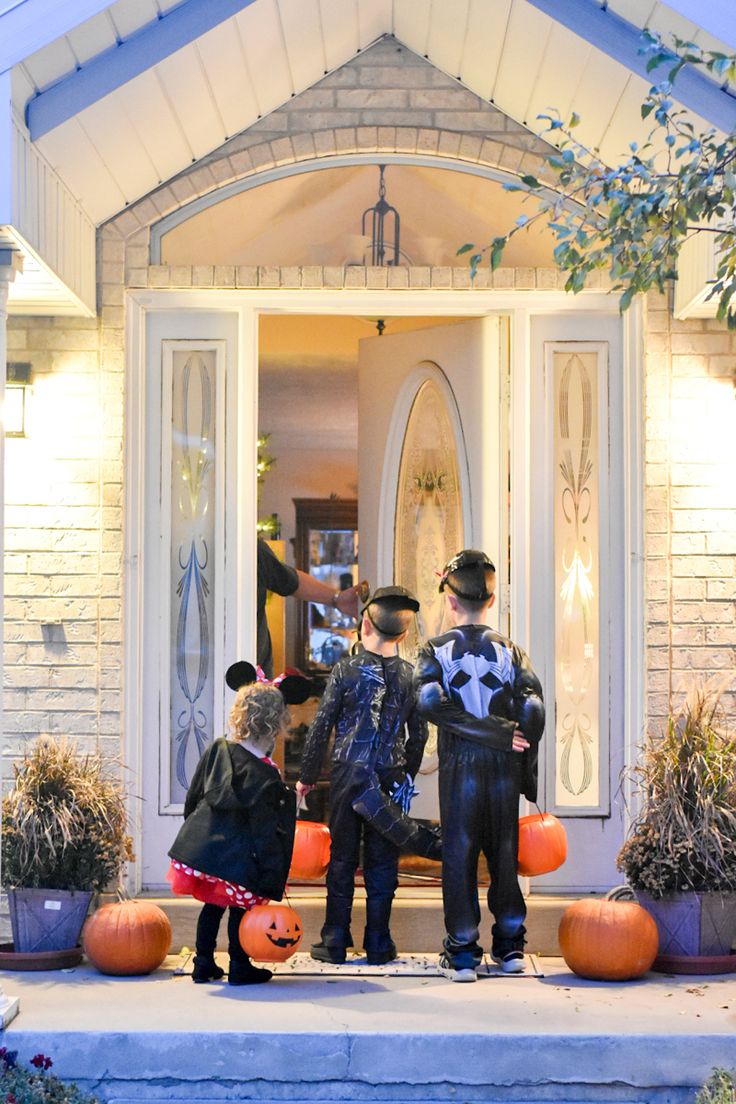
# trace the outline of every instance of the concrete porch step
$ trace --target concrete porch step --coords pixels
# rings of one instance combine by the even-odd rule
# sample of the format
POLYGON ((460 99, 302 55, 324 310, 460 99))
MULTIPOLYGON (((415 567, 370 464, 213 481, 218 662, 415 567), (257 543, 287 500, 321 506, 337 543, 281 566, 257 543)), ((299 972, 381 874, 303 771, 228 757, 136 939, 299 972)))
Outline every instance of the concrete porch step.
MULTIPOLYGON (((444 933, 441 892, 439 888, 402 887, 398 890, 392 912, 391 929, 399 951, 422 953, 439 951, 444 933)), ((527 950, 538 955, 555 956, 560 954, 557 936, 559 921, 571 898, 539 896, 527 899, 527 950)), ((172 924, 172 952, 184 946, 194 947, 196 923, 201 906, 197 901, 182 897, 145 897, 153 901, 165 911, 172 924)), ((305 949, 318 939, 324 916, 324 887, 297 887, 289 891, 289 900, 300 916, 304 930, 302 945, 305 949)), ((357 946, 362 938, 365 921, 365 891, 357 889, 353 913, 353 935, 357 946)), ((485 899, 485 891, 480 890, 483 944, 490 943, 490 918, 485 899)))
POLYGON ((570 974, 560 959, 542 959, 543 977, 495 977, 460 986, 440 976, 382 977, 377 967, 375 976, 321 977, 277 975, 269 985, 237 988, 222 982, 199 986, 173 972, 179 960, 172 957, 149 977, 101 976, 87 963, 71 971, 4 974, 5 992, 20 999, 20 1014, 4 1031, 3 1042, 24 1063, 40 1051, 53 1057, 55 1074, 76 1082, 106 1104, 420 1104, 690 1104, 713 1067, 736 1068, 736 979, 728 975, 703 978, 650 975, 640 981, 616 983, 587 982, 570 974))

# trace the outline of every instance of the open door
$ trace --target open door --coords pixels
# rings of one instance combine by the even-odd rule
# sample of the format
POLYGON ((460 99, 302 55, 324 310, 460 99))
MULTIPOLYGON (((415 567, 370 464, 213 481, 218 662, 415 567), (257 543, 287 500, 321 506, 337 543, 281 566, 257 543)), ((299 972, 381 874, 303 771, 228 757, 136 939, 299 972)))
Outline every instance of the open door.
MULTIPOLYGON (((482 547, 497 564, 499 599, 492 611, 493 625, 507 634, 508 534, 508 440, 503 378, 507 372, 506 320, 496 316, 361 340, 359 364, 359 517, 361 574, 375 587, 396 582, 411 589, 420 600, 419 638, 426 638, 442 631, 445 604, 438 595, 438 574, 449 558, 462 547, 482 547)), ((437 819, 436 774, 432 773, 432 746, 423 763, 420 796, 412 806, 412 816, 437 819)), ((409 643, 406 657, 412 659, 418 640, 409 643)))

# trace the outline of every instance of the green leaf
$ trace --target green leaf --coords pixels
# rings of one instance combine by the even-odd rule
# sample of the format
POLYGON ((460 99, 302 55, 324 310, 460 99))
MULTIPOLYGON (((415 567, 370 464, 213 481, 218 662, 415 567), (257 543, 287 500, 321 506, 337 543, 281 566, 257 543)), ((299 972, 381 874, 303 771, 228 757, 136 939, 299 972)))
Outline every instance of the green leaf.
POLYGON ((459 256, 468 252, 474 248, 474 243, 466 243, 460 247, 457 251, 456 255, 459 256))
POLYGON ((636 288, 629 286, 624 292, 620 298, 619 303, 619 308, 621 313, 625 312, 629 307, 636 292, 636 288))
POLYGON ((526 174, 521 177, 521 181, 529 188, 533 189, 537 189, 541 188, 541 184, 536 177, 530 174, 526 174))
POLYGON ((493 241, 490 256, 490 268, 494 272, 501 262, 507 241, 507 237, 496 237, 493 241))

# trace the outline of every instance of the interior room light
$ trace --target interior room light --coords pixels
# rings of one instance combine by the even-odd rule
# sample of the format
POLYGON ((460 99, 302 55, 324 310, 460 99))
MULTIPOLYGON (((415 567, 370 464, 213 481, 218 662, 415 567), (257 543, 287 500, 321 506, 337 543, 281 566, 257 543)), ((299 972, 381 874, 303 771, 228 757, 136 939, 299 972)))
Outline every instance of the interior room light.
POLYGON ((25 437, 27 433, 27 424, 29 401, 31 389, 32 371, 30 363, 18 363, 8 362, 6 369, 6 384, 4 410, 4 425, 6 437, 25 437))

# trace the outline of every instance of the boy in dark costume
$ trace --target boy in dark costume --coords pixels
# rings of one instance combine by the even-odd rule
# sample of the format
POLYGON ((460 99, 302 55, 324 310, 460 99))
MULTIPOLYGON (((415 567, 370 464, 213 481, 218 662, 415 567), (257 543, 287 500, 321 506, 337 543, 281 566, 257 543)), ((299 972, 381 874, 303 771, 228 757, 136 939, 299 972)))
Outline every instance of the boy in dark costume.
POLYGON ((439 969, 454 981, 475 981, 483 951, 478 941, 480 918, 477 890, 477 865, 480 851, 484 853, 492 879, 487 902, 494 917, 492 955, 505 973, 523 972, 526 905, 517 878, 519 796, 536 799, 538 742, 545 727, 541 685, 523 650, 482 622, 495 597, 495 568, 483 552, 465 550, 454 557, 443 570, 439 590, 446 593, 449 612, 455 627, 428 642, 418 655, 415 676, 419 710, 426 719, 438 725, 440 819, 443 836, 443 896, 446 932, 439 969))
POLYGON ((327 877, 326 914, 320 941, 310 949, 314 959, 336 963, 346 962, 346 949, 353 945, 350 928, 355 872, 359 864, 361 836, 363 841, 363 867, 367 896, 364 944, 369 964, 383 964, 397 957, 389 926, 392 901, 398 882, 399 845, 439 858, 439 842, 435 834, 406 817, 387 795, 408 791, 420 765, 428 728, 416 710, 411 665, 397 655, 397 644, 403 639, 420 604, 406 589, 396 586, 377 589, 362 611, 362 651, 339 660, 332 671, 317 714, 307 736, 296 793, 302 798, 315 786, 331 730, 335 729, 330 792, 331 857, 327 877))

